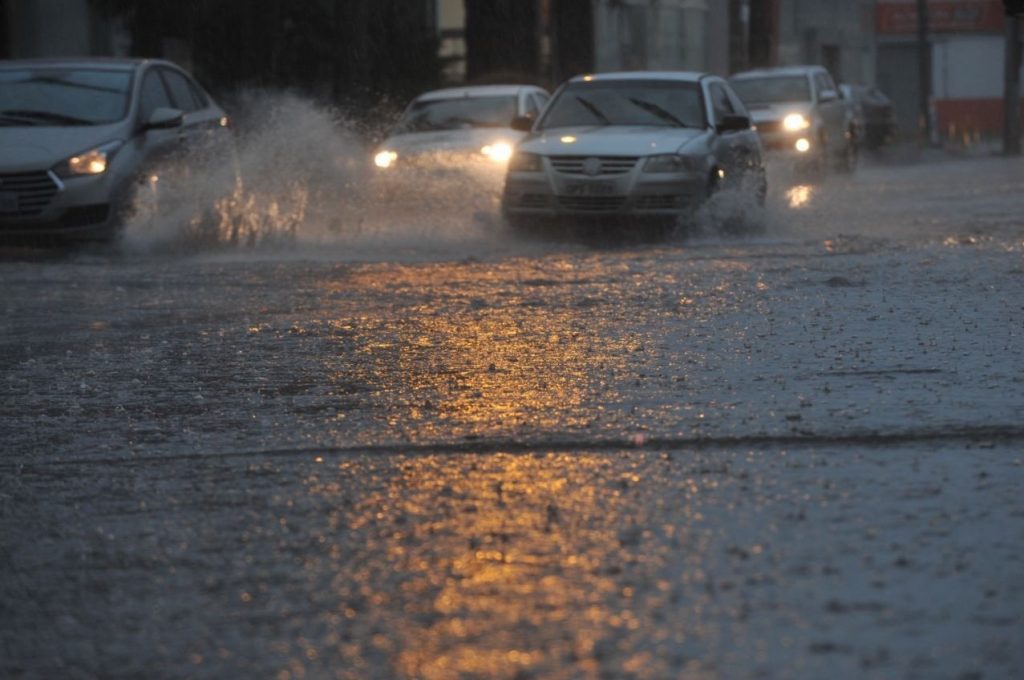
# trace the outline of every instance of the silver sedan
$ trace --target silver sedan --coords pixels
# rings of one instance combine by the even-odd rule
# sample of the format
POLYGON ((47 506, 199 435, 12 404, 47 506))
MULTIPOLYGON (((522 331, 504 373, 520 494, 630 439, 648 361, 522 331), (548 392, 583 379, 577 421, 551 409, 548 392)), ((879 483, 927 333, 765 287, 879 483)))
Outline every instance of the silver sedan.
POLYGON ((44 60, 0 61, 0 238, 51 237, 106 240, 115 236, 133 191, 157 163, 182 147, 224 136, 229 119, 188 73, 168 61, 135 59, 44 60))
POLYGON ((744 105, 723 79, 708 74, 681 72, 631 72, 579 76, 562 85, 538 122, 518 121, 532 133, 519 143, 509 165, 503 197, 503 214, 515 226, 524 226, 548 218, 593 220, 597 218, 625 219, 631 222, 674 221, 688 216, 710 196, 723 187, 743 188, 763 202, 766 184, 761 145, 744 105))

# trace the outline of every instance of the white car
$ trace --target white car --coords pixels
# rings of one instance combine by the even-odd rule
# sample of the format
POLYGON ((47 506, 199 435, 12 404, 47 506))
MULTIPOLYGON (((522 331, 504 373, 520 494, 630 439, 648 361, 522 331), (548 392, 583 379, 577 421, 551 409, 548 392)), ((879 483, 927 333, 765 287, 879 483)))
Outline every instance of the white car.
POLYGON ((0 238, 57 238, 107 240, 115 236, 132 193, 153 165, 178 150, 183 143, 193 144, 226 135, 228 119, 221 109, 191 76, 172 63, 158 60, 98 58, 0 61, 0 238))
POLYGON ((489 161, 502 168, 511 156, 514 144, 525 134, 510 127, 513 120, 522 117, 536 118, 549 100, 549 94, 540 87, 521 85, 489 85, 452 88, 424 93, 411 102, 390 134, 375 151, 373 161, 379 171, 391 173, 406 167, 424 166, 431 168, 450 162, 459 165, 474 161, 489 161))
POLYGON ((763 69, 738 73, 730 77, 730 82, 749 110, 766 149, 797 161, 801 164, 816 169, 832 167, 845 172, 854 171, 858 158, 858 141, 852 112, 826 69, 820 66, 794 66, 763 69))
POLYGON ((502 211, 512 226, 527 226, 547 218, 626 218, 629 222, 671 223, 688 216, 719 188, 730 186, 746 189, 763 202, 766 184, 761 145, 741 100, 723 79, 709 74, 686 72, 621 72, 574 77, 559 89, 528 137, 520 142, 508 168, 502 211))

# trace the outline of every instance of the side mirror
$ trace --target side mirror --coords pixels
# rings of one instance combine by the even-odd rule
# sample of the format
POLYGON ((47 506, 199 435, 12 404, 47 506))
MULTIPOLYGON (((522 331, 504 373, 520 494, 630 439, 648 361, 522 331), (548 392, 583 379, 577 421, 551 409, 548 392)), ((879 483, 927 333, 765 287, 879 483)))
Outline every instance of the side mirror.
POLYGON ((751 122, 750 117, 736 114, 726 114, 719 122, 717 126, 718 132, 743 131, 751 128, 751 122))
POLYGON ((156 109, 145 123, 144 130, 159 129, 171 129, 179 127, 183 124, 184 113, 181 110, 165 107, 161 107, 156 109))
POLYGON ((836 90, 822 90, 819 94, 819 101, 823 103, 834 101, 840 98, 836 90))
POLYGON ((516 116, 512 120, 510 124, 511 129, 522 132, 530 132, 532 129, 535 122, 534 118, 527 116, 516 116))

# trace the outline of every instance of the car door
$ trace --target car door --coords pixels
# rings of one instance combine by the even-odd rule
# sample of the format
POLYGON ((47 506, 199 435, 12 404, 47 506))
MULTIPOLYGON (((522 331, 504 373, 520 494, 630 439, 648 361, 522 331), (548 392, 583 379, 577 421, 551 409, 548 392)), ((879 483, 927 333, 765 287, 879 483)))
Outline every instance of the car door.
POLYGON ((140 81, 136 122, 136 129, 139 131, 134 141, 143 167, 147 168, 170 155, 179 147, 179 131, 177 127, 167 128, 148 128, 147 125, 155 111, 160 108, 171 109, 177 108, 172 100, 169 92, 157 69, 152 67, 145 70, 140 81))
POLYGON ((159 67, 158 71, 171 97, 174 107, 183 112, 183 123, 179 131, 179 141, 188 146, 193 146, 206 141, 209 137, 220 125, 218 112, 209 107, 209 102, 200 100, 196 86, 190 83, 186 75, 170 67, 159 67))
POLYGON ((814 74, 813 81, 818 110, 826 132, 826 148, 833 153, 838 153, 845 147, 846 141, 845 137, 846 127, 847 105, 839 96, 838 90, 827 72, 819 71, 814 74))
POLYGON ((736 130, 719 131, 718 127, 727 116, 740 115, 728 93, 726 84, 716 79, 709 82, 706 91, 709 99, 713 119, 711 123, 715 131, 712 151, 719 165, 725 172, 727 177, 742 177, 747 163, 748 146, 744 137, 744 131, 736 130))
MULTIPOLYGON (((738 132, 739 141, 737 149, 737 155, 743 171, 757 175, 763 172, 763 152, 760 137, 752 126, 747 130, 738 132)), ((723 85, 736 114, 750 119, 750 114, 742 100, 727 82, 723 85)))

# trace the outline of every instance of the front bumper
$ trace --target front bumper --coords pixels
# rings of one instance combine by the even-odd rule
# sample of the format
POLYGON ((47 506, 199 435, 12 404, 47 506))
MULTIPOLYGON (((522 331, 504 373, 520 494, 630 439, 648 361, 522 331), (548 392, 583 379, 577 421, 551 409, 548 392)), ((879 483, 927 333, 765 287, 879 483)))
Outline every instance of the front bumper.
POLYGON ((9 173, 0 172, 0 238, 59 237, 73 239, 111 238, 116 231, 119 203, 122 193, 111 175, 85 176, 61 180, 52 171, 43 170, 31 172, 9 173))
POLYGON ((617 175, 590 177, 582 175, 560 173, 553 170, 549 162, 545 161, 546 169, 541 172, 508 172, 502 198, 503 213, 509 217, 566 218, 623 217, 679 217, 688 215, 706 199, 708 190, 706 179, 701 173, 643 173, 641 161, 629 172, 617 175))

